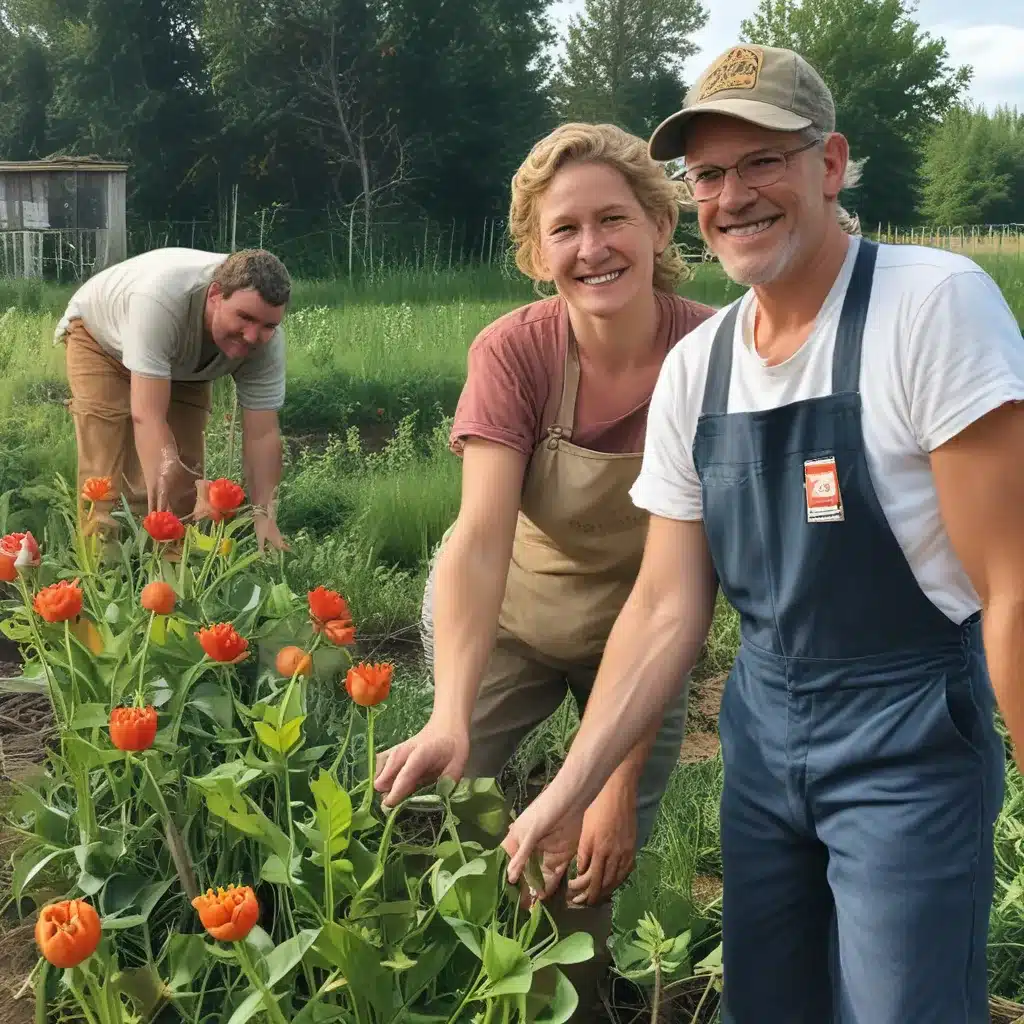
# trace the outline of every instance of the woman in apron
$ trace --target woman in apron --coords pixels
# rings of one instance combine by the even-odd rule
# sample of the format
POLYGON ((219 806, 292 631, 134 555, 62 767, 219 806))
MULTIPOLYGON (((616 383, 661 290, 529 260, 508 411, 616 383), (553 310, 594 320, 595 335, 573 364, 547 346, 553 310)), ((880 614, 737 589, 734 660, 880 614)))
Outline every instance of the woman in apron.
MULTIPOLYGON (((433 716, 419 733, 382 756, 376 784, 390 806, 437 776, 496 777, 524 737, 573 695, 582 714, 607 636, 640 568, 648 516, 633 506, 628 493, 640 469, 649 399, 666 353, 714 310, 674 293, 687 268, 672 240, 683 192, 646 153, 645 142, 610 125, 565 124, 537 144, 513 177, 510 223, 518 267, 536 282, 553 282, 557 294, 512 311, 481 332, 469 350, 467 379, 451 429, 451 449, 463 457, 460 515, 442 540, 424 595, 423 643, 435 676, 433 716)), ((661 797, 680 754, 687 709, 688 681, 671 707, 628 754, 586 813, 577 855, 578 874, 551 904, 559 925, 594 936, 596 959, 566 971, 581 997, 575 1020, 590 1019, 608 954, 612 892, 627 877, 653 826, 661 797)))

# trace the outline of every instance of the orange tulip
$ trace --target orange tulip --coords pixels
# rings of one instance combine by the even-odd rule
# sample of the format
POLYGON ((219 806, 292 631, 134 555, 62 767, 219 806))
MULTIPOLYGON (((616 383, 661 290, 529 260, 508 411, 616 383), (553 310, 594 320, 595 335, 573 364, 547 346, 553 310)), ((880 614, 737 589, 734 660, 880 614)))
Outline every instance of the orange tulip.
POLYGON ((35 940, 42 955, 52 965, 59 968, 72 968, 89 958, 98 947, 101 937, 101 925, 99 915, 92 905, 80 899, 70 899, 47 905, 41 909, 35 927, 35 940))
POLYGON ((80 496, 86 501, 92 502, 105 501, 111 501, 116 497, 112 485, 111 477, 90 477, 84 482, 80 496))
POLYGON ((276 658, 276 669, 279 675, 289 678, 295 674, 309 676, 312 668, 312 661, 310 655, 297 646, 291 645, 281 648, 276 658))
POLYGON ((34 609, 45 621, 53 623, 65 621, 77 617, 82 611, 83 597, 77 578, 73 581, 62 580, 39 591, 34 597, 33 604, 34 609))
POLYGON ((18 576, 14 558, 0 551, 0 581, 7 582, 14 582, 18 576))
POLYGON ((342 619, 333 619, 326 622, 324 626, 324 635, 330 643, 340 646, 344 646, 354 643, 356 631, 355 627, 350 621, 342 619))
POLYGON ((308 599, 310 614, 318 631, 327 621, 339 619, 350 619, 351 615, 346 600, 336 591, 319 586, 314 590, 308 592, 308 599))
POLYGON ((220 623, 211 626, 202 628, 196 635, 205 653, 213 660, 223 663, 237 663, 245 659, 248 654, 248 640, 240 636, 230 623, 220 623))
POLYGON ((142 526, 156 542, 167 542, 181 539, 184 535, 185 529, 180 519, 169 510, 152 511, 142 520, 142 526))
POLYGON ((113 709, 110 716, 109 729, 111 740, 115 747, 123 751, 142 751, 152 747, 157 731, 157 712, 151 704, 143 708, 137 707, 121 707, 113 709))
POLYGON ((242 487, 233 481, 226 478, 218 478, 210 483, 207 496, 209 504, 217 514, 225 518, 230 518, 245 498, 245 493, 242 487))
POLYGON ((358 704, 365 707, 372 707, 386 699, 389 693, 394 667, 391 663, 361 663, 348 669, 346 676, 345 687, 351 698, 358 704))
POLYGON ((144 587, 140 596, 140 604, 145 610, 162 615, 169 615, 173 612, 176 601, 176 594, 172 587, 164 581, 154 580, 144 587))
POLYGON ((211 889, 192 900, 192 905, 197 910, 202 924, 209 934, 216 940, 234 942, 243 940, 255 925, 259 916, 259 905, 251 886, 236 887, 232 884, 225 889, 219 886, 216 893, 211 889))

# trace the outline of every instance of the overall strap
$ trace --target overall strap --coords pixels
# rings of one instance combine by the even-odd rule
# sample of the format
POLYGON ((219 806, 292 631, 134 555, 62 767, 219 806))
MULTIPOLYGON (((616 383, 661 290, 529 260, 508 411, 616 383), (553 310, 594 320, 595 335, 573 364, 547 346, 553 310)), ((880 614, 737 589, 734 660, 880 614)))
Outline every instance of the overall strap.
POLYGON ((712 345, 703 399, 702 415, 716 415, 726 413, 730 386, 735 325, 741 299, 737 299, 731 304, 721 322, 712 345))
POLYGON ((870 301, 873 277, 878 248, 876 243, 866 238, 861 238, 855 263, 846 293, 838 327, 833 357, 832 378, 833 394, 859 391, 862 344, 866 317, 870 301))
POLYGON ((562 393, 555 422, 547 427, 548 439, 546 443, 549 448, 557 448, 559 439, 571 440, 573 432, 576 404, 580 379, 580 367, 576 342, 571 323, 566 315, 567 329, 566 350, 564 363, 562 393))

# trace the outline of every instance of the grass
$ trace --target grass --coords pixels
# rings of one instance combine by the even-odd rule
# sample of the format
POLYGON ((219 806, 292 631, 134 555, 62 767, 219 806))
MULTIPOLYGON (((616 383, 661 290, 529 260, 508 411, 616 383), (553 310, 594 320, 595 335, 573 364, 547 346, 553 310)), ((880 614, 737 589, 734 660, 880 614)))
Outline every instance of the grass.
MULTIPOLYGON (((430 681, 417 657, 419 608, 429 555, 458 510, 461 464, 447 450, 448 428, 464 380, 466 352, 475 334, 498 315, 534 297, 529 284, 500 267, 441 274, 412 273, 381 275, 371 281, 297 281, 287 323, 289 369, 287 402, 281 419, 287 440, 279 519, 294 551, 287 563, 290 583, 298 591, 321 582, 345 592, 359 624, 363 657, 394 657, 402 663, 389 711, 379 720, 380 739, 385 746, 412 733, 430 714, 430 681)), ((57 472, 74 479, 75 451, 61 348, 52 346, 52 331, 72 289, 33 282, 0 282, 0 419, 0 503, 0 531, 29 526, 45 538, 49 489, 57 472)), ((669 919, 681 904, 705 909, 714 922, 720 870, 717 803, 721 785, 720 757, 678 766, 654 831, 619 902, 636 900, 669 919)), ((991 930, 990 967, 996 993, 1024 1000, 1024 825, 1024 787, 1012 772, 999 834, 1000 886, 991 930)), ((510 786, 549 777, 564 753, 578 718, 571 698, 521 746, 506 780, 510 786)), ((220 380, 214 390, 215 410, 208 434, 208 475, 239 475, 238 434, 231 438, 232 384, 220 380)), ((737 645, 737 616, 722 602, 695 677, 695 694, 729 669, 737 645)), ((975 258, 995 277, 1019 319, 1024 319, 1024 265, 1016 255, 979 255, 975 258)), ((719 306, 739 294, 715 266, 701 265, 683 292, 719 306)), ((713 716, 703 709, 690 720, 713 729, 713 716)))

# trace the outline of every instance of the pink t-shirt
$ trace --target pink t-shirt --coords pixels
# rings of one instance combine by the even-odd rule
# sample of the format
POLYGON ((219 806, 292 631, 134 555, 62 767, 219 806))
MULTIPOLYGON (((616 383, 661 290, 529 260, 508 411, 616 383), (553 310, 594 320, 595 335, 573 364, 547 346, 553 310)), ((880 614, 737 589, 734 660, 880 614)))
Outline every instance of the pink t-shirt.
MULTIPOLYGON (((560 295, 527 304, 500 317, 477 335, 468 352, 467 378, 457 406, 450 436, 450 450, 461 455, 465 438, 471 436, 505 444, 529 456, 556 417, 562 390, 569 323, 560 295)), ((572 443, 587 449, 610 453, 640 452, 643 448, 650 394, 626 414, 611 420, 581 420, 580 409, 600 409, 603 403, 585 394, 586 376, 581 378, 572 443)), ((716 312, 712 307, 669 293, 655 291, 659 312, 659 341, 666 353, 683 337, 716 312)))

